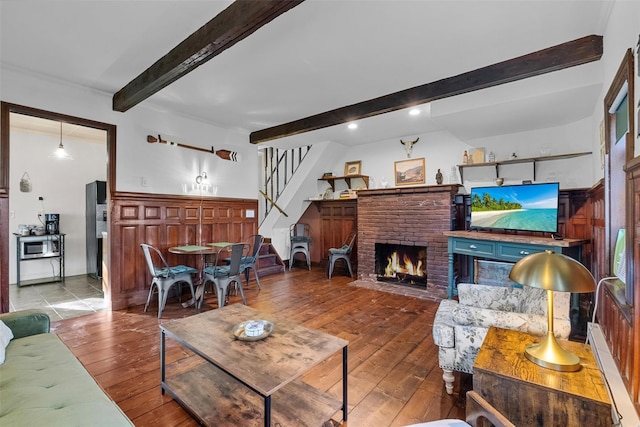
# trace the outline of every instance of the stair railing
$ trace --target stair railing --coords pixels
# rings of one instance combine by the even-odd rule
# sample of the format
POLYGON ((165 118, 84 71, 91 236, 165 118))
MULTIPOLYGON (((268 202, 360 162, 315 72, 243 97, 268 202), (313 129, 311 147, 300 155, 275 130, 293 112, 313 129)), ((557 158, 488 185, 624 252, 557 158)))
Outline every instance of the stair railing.
POLYGON ((295 173, 310 150, 312 145, 290 149, 280 149, 272 147, 267 147, 264 151, 264 168, 263 189, 261 192, 264 198, 264 205, 265 219, 274 206, 284 215, 288 216, 284 211, 277 206, 278 200, 295 173))

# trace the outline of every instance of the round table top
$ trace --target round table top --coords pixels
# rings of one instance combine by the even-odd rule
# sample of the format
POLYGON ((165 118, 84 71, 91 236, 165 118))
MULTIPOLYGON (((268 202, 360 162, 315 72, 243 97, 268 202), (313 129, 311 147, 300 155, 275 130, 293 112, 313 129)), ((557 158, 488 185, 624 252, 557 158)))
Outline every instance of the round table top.
POLYGON ((167 250, 171 253, 186 255, 198 255, 213 254, 217 253, 218 249, 212 246, 188 245, 181 246, 171 247, 167 250))

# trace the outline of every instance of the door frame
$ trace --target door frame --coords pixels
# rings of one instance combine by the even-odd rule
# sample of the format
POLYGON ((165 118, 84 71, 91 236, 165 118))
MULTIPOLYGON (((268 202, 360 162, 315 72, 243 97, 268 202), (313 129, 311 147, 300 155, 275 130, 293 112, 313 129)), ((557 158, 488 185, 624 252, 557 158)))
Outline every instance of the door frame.
MULTIPOLYGON (((107 210, 110 206, 111 194, 115 191, 116 173, 116 125, 64 114, 6 102, 0 102, 0 313, 9 312, 9 219, 9 200, 10 184, 9 180, 10 172, 9 158, 10 142, 10 113, 15 113, 77 125, 106 131, 107 137, 107 210)), ((110 231, 110 215, 108 215, 107 230, 110 231)), ((107 301, 108 306, 111 307, 111 301, 107 301)))

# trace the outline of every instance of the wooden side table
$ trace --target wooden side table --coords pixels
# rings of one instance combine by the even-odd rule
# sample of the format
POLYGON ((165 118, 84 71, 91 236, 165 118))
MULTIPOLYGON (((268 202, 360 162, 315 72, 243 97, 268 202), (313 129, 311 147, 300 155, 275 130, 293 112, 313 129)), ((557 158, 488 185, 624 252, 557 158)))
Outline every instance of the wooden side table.
POLYGON ((488 332, 474 364, 473 389, 518 427, 535 426, 612 426, 611 404, 606 388, 590 347, 585 344, 561 340, 561 346, 579 356, 582 367, 578 372, 560 372, 538 366, 524 357, 525 345, 541 341, 539 337, 520 332, 491 327, 488 332))

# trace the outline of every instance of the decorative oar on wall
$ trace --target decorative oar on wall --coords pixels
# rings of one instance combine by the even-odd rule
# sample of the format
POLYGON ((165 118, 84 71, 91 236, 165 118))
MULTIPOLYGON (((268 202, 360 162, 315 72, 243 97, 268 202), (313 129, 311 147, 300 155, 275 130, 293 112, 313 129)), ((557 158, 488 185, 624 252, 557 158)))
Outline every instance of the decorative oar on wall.
POLYGON ((193 150, 214 154, 223 159, 236 162, 240 161, 240 155, 237 151, 223 150, 214 150, 213 146, 209 149, 193 146, 171 141, 168 141, 161 138, 161 135, 158 135, 157 138, 151 135, 147 135, 147 143, 157 143, 166 144, 172 146, 176 146, 193 150))

